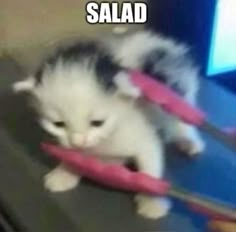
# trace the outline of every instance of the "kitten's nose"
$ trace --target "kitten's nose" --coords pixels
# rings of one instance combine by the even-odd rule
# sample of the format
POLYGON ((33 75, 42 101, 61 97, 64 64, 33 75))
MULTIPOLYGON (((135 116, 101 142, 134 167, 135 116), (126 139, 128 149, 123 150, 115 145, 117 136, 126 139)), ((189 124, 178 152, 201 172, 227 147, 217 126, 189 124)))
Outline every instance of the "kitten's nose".
POLYGON ((71 140, 70 138, 72 146, 79 147, 83 147, 86 143, 86 136, 76 133, 72 135, 71 136, 71 140))

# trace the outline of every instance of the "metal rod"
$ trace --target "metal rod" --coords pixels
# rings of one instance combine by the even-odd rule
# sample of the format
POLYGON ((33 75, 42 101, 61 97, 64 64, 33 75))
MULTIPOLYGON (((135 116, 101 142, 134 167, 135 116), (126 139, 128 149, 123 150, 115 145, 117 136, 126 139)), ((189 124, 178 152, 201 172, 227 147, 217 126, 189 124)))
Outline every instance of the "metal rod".
POLYGON ((199 125, 199 129, 206 133, 214 138, 219 141, 228 148, 232 150, 232 151, 236 153, 236 139, 220 129, 210 123, 206 121, 200 126, 199 125))
POLYGON ((185 202, 201 207, 206 209, 214 214, 222 215, 223 216, 231 219, 236 220, 236 208, 234 208, 230 205, 223 202, 222 202, 205 197, 197 194, 193 194, 184 190, 177 188, 173 188, 169 191, 169 195, 177 199, 179 199, 185 202))

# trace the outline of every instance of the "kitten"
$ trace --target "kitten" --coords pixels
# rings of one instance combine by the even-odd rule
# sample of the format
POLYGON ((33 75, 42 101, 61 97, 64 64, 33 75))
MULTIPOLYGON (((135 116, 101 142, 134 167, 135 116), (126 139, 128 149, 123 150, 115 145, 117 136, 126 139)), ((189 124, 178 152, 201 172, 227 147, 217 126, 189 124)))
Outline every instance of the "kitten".
MULTIPOLYGON (((197 79, 198 73, 197 69, 187 55, 188 51, 186 47, 148 31, 142 31, 119 38, 111 38, 104 40, 81 42, 60 50, 46 61, 33 76, 14 85, 15 91, 28 91, 38 104, 33 105, 40 115, 40 123, 45 130, 57 138, 58 142, 65 147, 79 148, 85 152, 92 153, 109 162, 123 162, 130 158, 135 162, 139 170, 158 178, 163 176, 164 163, 163 154, 163 143, 156 129, 164 129, 167 140, 176 142, 184 151, 191 155, 201 152, 204 145, 194 128, 177 120, 151 104, 140 98, 140 91, 130 82, 127 68, 136 69, 152 75, 176 90, 191 103, 194 104, 197 88, 197 79)), ((65 191, 74 188, 79 182, 80 176, 73 174, 62 164, 44 177, 45 188, 53 192, 65 191)), ((164 198, 146 196, 139 194, 135 198, 137 205, 137 210, 139 214, 149 218, 159 218, 165 216, 171 206, 164 198)))
MULTIPOLYGON (((141 31, 121 37, 112 37, 105 40, 105 47, 108 47, 115 59, 122 67, 139 70, 166 84, 183 97, 186 101, 192 105, 196 105, 196 100, 198 88, 199 68, 194 62, 190 54, 189 48, 185 45, 164 36, 148 31, 141 31)), ((179 148, 188 155, 193 156, 200 153, 204 150, 204 144, 195 128, 184 123, 167 114, 155 106, 154 109, 155 121, 155 125, 161 124, 163 130, 164 128, 165 141, 176 143, 179 148)), ((151 113, 153 113, 153 106, 151 106, 151 113)), ((150 104, 148 107, 150 113, 150 104)))

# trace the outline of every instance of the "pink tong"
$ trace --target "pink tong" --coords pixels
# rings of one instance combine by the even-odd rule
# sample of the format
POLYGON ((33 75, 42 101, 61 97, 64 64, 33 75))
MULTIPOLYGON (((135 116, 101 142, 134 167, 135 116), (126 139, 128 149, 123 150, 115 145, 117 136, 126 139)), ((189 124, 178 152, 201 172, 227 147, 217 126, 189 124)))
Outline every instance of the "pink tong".
POLYGON ((176 198, 185 202, 194 210, 204 214, 214 219, 236 221, 236 209, 224 203, 189 192, 173 186, 167 181, 154 178, 144 173, 131 171, 125 167, 120 165, 113 165, 105 164, 92 156, 88 155, 85 156, 77 151, 60 147, 55 145, 42 143, 42 149, 54 157, 68 165, 74 172, 78 172, 81 175, 106 186, 123 190, 135 192, 140 192, 151 195, 157 195, 162 196, 167 195, 176 198))
POLYGON ((157 81, 142 73, 133 71, 131 73, 131 77, 132 81, 137 87, 141 89, 144 97, 155 103, 159 105, 165 110, 171 114, 177 117, 186 123, 191 124, 197 127, 204 132, 213 137, 236 153, 236 140, 234 136, 230 136, 230 133, 226 133, 226 132, 216 127, 208 121, 207 121, 206 117, 204 113, 190 105, 186 102, 173 91, 163 84, 157 81))
MULTIPOLYGON (((51 155, 65 163, 75 171, 78 171, 80 175, 84 176, 104 185, 125 190, 155 195, 168 195, 179 199, 189 204, 192 208, 217 219, 221 219, 236 220, 236 208, 229 206, 217 201, 185 191, 181 189, 173 187, 169 182, 157 179, 140 172, 133 172, 120 165, 110 165, 104 164, 92 156, 85 156, 76 151, 59 147, 51 144, 42 144, 42 148, 51 155)), ((142 92, 144 97, 153 102, 159 105, 168 112, 174 115, 187 123, 194 125, 220 141, 227 146, 236 151, 236 144, 234 139, 226 133, 217 128, 209 123, 202 112, 194 108, 184 101, 176 94, 166 86, 139 72, 132 71, 130 75, 132 81, 142 92)))

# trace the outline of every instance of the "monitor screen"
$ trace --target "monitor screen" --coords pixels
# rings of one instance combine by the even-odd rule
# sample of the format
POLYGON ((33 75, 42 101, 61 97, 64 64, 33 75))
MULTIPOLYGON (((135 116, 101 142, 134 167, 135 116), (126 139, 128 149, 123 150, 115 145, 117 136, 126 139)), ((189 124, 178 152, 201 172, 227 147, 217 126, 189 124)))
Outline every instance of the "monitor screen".
POLYGON ((207 72, 207 76, 212 76, 234 70, 236 70, 236 0, 217 0, 212 31, 210 47, 208 63, 207 72))

